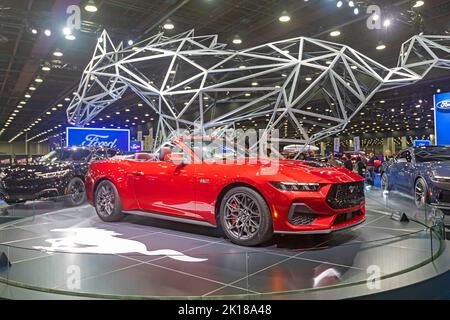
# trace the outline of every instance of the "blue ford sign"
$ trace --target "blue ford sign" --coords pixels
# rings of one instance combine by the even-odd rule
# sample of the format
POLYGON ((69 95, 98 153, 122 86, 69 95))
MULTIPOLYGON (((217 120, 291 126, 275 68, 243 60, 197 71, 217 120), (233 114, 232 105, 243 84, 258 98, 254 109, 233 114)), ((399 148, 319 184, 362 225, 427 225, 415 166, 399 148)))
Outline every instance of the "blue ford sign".
POLYGON ((101 146, 115 148, 124 151, 130 151, 130 130, 126 129, 112 129, 94 128, 90 128, 68 127, 66 130, 66 146, 101 146))
POLYGON ((133 141, 131 144, 130 151, 138 152, 142 151, 142 142, 140 141, 133 141))
POLYGON ((450 145, 450 93, 441 93, 434 96, 434 101, 435 127, 436 145, 450 145))
POLYGON ((415 140, 414 139, 413 144, 414 147, 429 146, 431 145, 431 141, 429 140, 415 140))

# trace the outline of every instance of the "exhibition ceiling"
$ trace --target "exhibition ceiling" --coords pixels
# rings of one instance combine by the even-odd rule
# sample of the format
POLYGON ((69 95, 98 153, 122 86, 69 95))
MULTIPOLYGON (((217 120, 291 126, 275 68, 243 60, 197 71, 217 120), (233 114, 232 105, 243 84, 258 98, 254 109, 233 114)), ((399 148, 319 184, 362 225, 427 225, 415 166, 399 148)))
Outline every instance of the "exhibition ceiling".
MULTIPOLYGON (((102 30, 106 29, 115 43, 122 41, 129 45, 162 31, 170 37, 194 27, 196 35, 218 34, 220 42, 227 44, 227 49, 238 50, 270 42, 302 36, 346 44, 388 67, 396 66, 401 44, 412 36, 420 33, 446 35, 450 34, 450 2, 441 0, 409 1, 368 1, 302 0, 280 1, 260 0, 256 1, 218 0, 151 0, 131 0, 127 1, 111 0, 80 1, 70 0, 55 1, 51 0, 7 0, 0 3, 0 141, 23 141, 25 136, 31 141, 41 141, 49 135, 63 134, 67 122, 66 109, 79 82, 84 68, 91 58, 95 44, 102 30), (68 16, 66 12, 67 7, 75 4, 81 7, 81 29, 65 36, 63 30, 68 16), (366 8, 374 3, 382 9, 380 19, 381 29, 368 29, 366 8)), ((433 127, 432 97, 434 93, 450 91, 449 77, 439 70, 433 70, 425 80, 415 85, 377 94, 368 105, 348 126, 345 133, 351 136, 378 133, 403 133, 409 131, 415 134, 430 132, 433 127)), ((145 107, 134 94, 128 93, 120 100, 100 114, 92 125, 97 126, 131 128, 134 134, 138 126, 146 128, 149 123, 156 122, 156 116, 145 107)), ((263 124, 250 119, 238 126, 262 128, 263 124)), ((295 135, 288 124, 284 135, 295 135)))

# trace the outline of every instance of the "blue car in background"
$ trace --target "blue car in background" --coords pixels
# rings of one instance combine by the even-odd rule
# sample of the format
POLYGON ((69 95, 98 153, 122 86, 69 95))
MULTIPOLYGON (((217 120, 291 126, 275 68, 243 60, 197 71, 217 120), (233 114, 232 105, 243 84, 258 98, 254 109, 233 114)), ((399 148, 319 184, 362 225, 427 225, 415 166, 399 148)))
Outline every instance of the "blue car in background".
POLYGON ((405 194, 414 198, 415 205, 419 208, 423 207, 427 204, 432 204, 441 209, 447 214, 450 210, 450 147, 442 146, 422 146, 424 147, 408 148, 401 151, 396 159, 389 162, 384 168, 381 177, 381 188, 384 190, 392 190, 405 194))

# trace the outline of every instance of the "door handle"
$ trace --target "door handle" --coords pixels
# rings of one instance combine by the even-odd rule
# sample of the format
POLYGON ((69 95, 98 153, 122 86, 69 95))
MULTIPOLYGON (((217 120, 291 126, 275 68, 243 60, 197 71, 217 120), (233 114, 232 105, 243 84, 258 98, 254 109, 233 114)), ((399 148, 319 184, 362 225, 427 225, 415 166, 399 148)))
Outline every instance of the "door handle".
POLYGON ((137 171, 130 173, 135 176, 143 176, 144 174, 144 172, 140 171, 137 171))

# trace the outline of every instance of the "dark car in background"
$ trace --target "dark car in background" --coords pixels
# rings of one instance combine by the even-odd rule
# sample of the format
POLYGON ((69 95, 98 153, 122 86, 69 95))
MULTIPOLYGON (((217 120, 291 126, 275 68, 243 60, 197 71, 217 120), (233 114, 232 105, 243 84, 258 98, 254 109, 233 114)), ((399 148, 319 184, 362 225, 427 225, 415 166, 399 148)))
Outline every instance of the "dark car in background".
POLYGON ((3 170, 0 174, 0 199, 4 200, 7 204, 11 204, 40 199, 63 196, 68 204, 73 206, 82 204, 86 200, 85 191, 85 177, 90 163, 96 160, 111 158, 119 153, 117 150, 103 147, 66 147, 54 150, 40 158, 35 163, 20 165, 13 165, 3 170))
POLYGON ((381 186, 383 190, 394 190, 414 198, 415 205, 419 208, 423 207, 427 204, 432 204, 443 210, 447 213, 450 209, 450 147, 440 146, 425 146, 427 147, 408 148, 400 152, 396 159, 389 162, 385 165, 381 178, 381 186))

